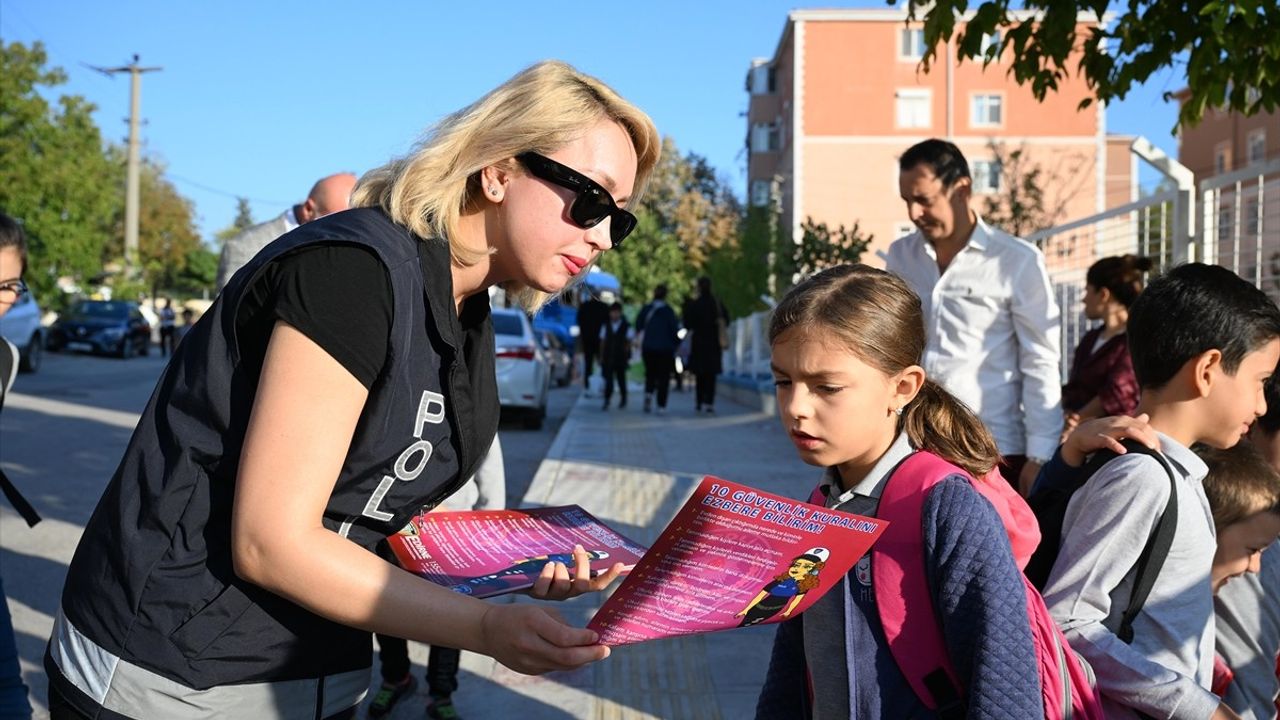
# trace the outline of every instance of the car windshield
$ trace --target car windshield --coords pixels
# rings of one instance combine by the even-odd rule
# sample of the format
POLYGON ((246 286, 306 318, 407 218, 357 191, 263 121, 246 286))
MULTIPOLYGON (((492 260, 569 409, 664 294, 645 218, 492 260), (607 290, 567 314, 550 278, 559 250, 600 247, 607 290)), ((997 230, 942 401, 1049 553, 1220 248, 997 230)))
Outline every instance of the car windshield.
POLYGON ((504 335, 523 336, 524 332, 523 323, 518 315, 493 313, 492 318, 495 334, 504 335))
POLYGON ((126 303, 118 302, 104 302, 95 301, 91 302, 83 302, 76 306, 73 314, 93 318, 118 319, 126 319, 129 314, 129 307, 126 303))

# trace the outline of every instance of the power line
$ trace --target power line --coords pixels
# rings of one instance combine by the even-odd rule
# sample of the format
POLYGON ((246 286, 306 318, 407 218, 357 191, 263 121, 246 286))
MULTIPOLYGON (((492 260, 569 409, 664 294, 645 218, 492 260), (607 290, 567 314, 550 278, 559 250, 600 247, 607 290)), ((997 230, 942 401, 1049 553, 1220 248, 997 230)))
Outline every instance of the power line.
POLYGON ((268 205, 281 206, 292 206, 297 201, 278 201, 252 197, 215 188, 193 180, 166 171, 164 175, 169 178, 211 193, 235 199, 243 198, 252 202, 268 205))

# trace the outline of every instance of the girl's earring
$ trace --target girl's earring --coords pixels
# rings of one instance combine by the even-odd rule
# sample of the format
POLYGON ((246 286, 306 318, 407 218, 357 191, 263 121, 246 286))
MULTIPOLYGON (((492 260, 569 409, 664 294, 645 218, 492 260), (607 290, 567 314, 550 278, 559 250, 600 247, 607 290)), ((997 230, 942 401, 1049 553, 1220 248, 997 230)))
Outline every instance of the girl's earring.
POLYGON ((899 407, 894 410, 894 411, 897 416, 902 416, 904 409, 903 407, 899 407))

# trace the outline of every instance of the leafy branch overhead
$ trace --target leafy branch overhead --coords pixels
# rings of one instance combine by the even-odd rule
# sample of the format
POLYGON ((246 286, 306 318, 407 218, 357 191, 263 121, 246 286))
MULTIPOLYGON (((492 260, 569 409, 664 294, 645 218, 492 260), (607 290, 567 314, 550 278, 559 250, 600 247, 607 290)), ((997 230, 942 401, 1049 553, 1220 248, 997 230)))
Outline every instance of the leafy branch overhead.
POLYGON ((1115 7, 1115 17, 1106 17, 1112 5, 1106 0, 1027 0, 1018 7, 1035 13, 1034 20, 1012 15, 1009 0, 988 0, 978 5, 969 18, 969 0, 908 0, 908 16, 912 21, 922 16, 926 53, 921 64, 925 70, 936 60, 939 46, 955 37, 959 58, 983 60, 984 66, 1007 52, 1011 58, 1010 74, 1041 100, 1073 72, 1082 75, 1094 96, 1081 102, 1082 109, 1096 100, 1106 102, 1120 99, 1162 67, 1184 67, 1188 94, 1180 110, 1179 125, 1190 126, 1198 122, 1208 107, 1230 109, 1247 115, 1274 111, 1280 103, 1280 4, 1272 0, 1186 0, 1182 2, 1135 0, 1115 7), (1076 25, 1079 12, 1109 20, 1103 26, 1084 27, 1076 25), (1000 42, 983 51, 983 36, 1000 32, 1000 42), (1073 50, 1082 50, 1076 67, 1071 67, 1073 50), (957 21, 966 23, 957 33, 957 21))

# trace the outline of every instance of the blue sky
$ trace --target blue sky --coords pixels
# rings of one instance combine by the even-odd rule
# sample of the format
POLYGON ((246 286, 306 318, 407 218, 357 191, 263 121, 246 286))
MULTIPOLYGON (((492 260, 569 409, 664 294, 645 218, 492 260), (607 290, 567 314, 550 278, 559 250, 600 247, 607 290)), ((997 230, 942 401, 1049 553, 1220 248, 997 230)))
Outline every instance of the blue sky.
MULTIPOLYGON (((745 74, 752 58, 772 56, 790 10, 796 7, 886 7, 875 0, 804 5, 770 0, 651 0, 641 3, 577 3, 564 1, 467 3, 383 0, 365 3, 132 0, 0 0, 0 40, 45 43, 51 65, 63 67, 70 79, 58 92, 82 95, 99 107, 95 117, 106 138, 124 142, 129 104, 129 76, 105 77, 84 65, 125 66, 136 52, 144 65, 164 68, 142 78, 143 151, 166 162, 170 179, 195 204, 198 228, 206 239, 233 221, 236 195, 249 197, 256 221, 268 219, 304 197, 314 179, 342 169, 362 173, 406 151, 430 123, 467 104, 527 65, 545 58, 558 58, 602 79, 645 110, 682 151, 703 154, 742 196, 745 185, 745 74)), ((1181 78, 1166 70, 1106 110, 1109 132, 1144 135, 1176 158, 1175 104, 1162 101, 1161 93, 1181 88, 1181 78)))

